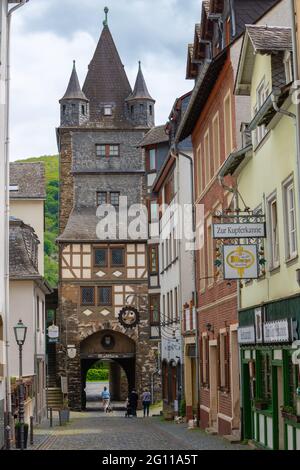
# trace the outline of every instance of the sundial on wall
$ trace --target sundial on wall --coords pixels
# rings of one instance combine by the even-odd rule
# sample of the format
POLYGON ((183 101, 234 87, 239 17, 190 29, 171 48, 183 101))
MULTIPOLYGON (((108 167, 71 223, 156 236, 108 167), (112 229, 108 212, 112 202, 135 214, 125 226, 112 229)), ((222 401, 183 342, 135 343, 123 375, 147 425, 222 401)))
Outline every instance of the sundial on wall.
POLYGON ((136 326, 139 322, 139 314, 138 310, 134 307, 130 306, 125 306, 120 310, 118 318, 119 318, 119 322, 123 327, 128 328, 132 328, 136 326))

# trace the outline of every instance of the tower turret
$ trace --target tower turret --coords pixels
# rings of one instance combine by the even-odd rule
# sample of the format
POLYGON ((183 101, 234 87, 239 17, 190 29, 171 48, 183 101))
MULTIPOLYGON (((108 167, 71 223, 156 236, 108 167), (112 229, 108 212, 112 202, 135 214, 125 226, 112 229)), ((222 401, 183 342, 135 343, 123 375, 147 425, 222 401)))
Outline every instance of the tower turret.
POLYGON ((139 67, 135 85, 133 92, 126 98, 128 115, 135 125, 149 127, 149 128, 153 127, 155 122, 154 107, 155 101, 149 93, 143 74, 141 66, 141 62, 139 60, 139 67))
POLYGON ((67 89, 63 97, 60 101, 61 111, 61 126, 75 126, 83 124, 89 120, 89 101, 81 89, 77 73, 76 71, 75 60, 73 62, 73 68, 67 89))

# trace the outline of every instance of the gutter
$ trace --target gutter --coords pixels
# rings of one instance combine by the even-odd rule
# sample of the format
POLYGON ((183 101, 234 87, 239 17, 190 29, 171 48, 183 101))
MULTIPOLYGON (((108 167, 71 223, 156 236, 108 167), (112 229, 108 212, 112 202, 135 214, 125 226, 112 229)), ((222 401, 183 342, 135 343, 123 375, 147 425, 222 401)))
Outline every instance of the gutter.
POLYGON ((250 144, 245 147, 244 147, 237 151, 230 154, 221 167, 218 175, 219 179, 222 179, 229 174, 233 175, 236 170, 242 162, 243 160, 240 162, 236 162, 238 163, 237 165, 231 173, 230 170, 235 161, 236 160, 240 157, 244 155, 244 156, 253 149, 253 148, 252 144, 250 144))

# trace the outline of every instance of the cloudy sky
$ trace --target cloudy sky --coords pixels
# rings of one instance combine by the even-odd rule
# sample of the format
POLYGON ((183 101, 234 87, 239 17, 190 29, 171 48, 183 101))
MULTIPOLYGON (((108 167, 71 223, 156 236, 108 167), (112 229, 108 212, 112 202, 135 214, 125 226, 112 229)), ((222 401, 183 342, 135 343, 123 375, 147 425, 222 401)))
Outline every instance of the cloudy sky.
POLYGON ((104 17, 103 8, 107 5, 109 9, 109 25, 132 86, 136 77, 138 60, 142 61, 143 70, 150 93, 156 100, 156 124, 164 123, 175 99, 192 88, 193 82, 185 80, 187 44, 193 40, 194 24, 199 21, 201 0, 29 0, 28 4, 14 13, 12 29, 12 62, 11 159, 57 153, 55 129, 59 122, 59 108, 58 101, 64 93, 71 72, 72 60, 76 59, 78 75, 82 84, 102 29, 102 22, 104 17))

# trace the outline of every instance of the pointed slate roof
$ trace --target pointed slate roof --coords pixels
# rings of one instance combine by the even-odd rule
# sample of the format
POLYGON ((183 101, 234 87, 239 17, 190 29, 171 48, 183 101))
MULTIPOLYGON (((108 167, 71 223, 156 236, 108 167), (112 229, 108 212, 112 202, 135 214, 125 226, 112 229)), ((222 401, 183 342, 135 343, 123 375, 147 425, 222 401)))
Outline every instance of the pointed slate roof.
POLYGON ((125 100, 131 94, 132 90, 118 52, 107 24, 104 24, 102 32, 92 60, 89 65, 87 76, 82 90, 90 101, 90 120, 95 122, 103 120, 103 116, 101 112, 101 107, 105 104, 111 104, 113 107, 113 121, 121 121, 125 119, 125 100))
POLYGON ((64 96, 63 97, 60 101, 68 99, 77 99, 81 100, 88 101, 88 100, 82 90, 80 85, 76 69, 75 60, 73 62, 73 67, 71 75, 67 89, 64 96))
POLYGON ((127 100, 140 99, 145 99, 149 100, 154 101, 150 94, 149 93, 143 74, 141 66, 141 62, 139 60, 139 67, 137 76, 134 89, 133 91, 127 99, 127 100))

